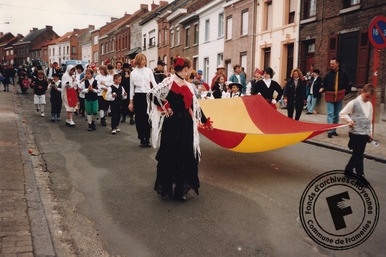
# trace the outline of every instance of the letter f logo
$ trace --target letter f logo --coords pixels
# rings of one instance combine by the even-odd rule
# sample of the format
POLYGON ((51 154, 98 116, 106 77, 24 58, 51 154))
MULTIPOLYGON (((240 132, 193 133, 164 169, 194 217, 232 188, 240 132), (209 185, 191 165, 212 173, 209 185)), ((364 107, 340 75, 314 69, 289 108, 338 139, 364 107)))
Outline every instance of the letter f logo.
POLYGON ((334 222, 335 227, 336 231, 347 227, 344 220, 344 216, 351 214, 352 214, 352 210, 350 206, 346 206, 346 201, 350 199, 348 192, 347 191, 342 193, 328 197, 326 198, 333 222, 334 222))

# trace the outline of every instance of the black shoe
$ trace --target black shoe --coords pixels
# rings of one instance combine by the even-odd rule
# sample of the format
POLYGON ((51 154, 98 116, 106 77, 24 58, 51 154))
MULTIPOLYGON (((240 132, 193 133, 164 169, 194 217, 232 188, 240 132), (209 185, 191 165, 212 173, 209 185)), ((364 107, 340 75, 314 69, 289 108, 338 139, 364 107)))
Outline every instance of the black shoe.
POLYGON ((332 138, 332 133, 328 133, 328 138, 332 138))
POLYGON ((135 123, 135 121, 133 117, 131 117, 130 120, 130 125, 134 125, 135 123))
POLYGON ((333 137, 334 136, 338 136, 339 135, 335 132, 332 132, 333 137))
POLYGON ((92 131, 93 129, 92 124, 88 124, 88 131, 92 131))
POLYGON ((106 120, 104 116, 102 119, 101 117, 101 124, 102 126, 106 126, 107 124, 106 125, 106 120))
POLYGON ((148 139, 144 139, 140 141, 140 147, 144 147, 143 148, 147 147, 151 147, 150 143, 148 139))
POLYGON ((94 121, 92 121, 91 126, 92 130, 96 130, 96 126, 94 121))
POLYGON ((125 116, 121 119, 121 123, 124 123, 126 121, 126 117, 125 116))
POLYGON ((311 112, 306 112, 307 115, 314 114, 311 112))

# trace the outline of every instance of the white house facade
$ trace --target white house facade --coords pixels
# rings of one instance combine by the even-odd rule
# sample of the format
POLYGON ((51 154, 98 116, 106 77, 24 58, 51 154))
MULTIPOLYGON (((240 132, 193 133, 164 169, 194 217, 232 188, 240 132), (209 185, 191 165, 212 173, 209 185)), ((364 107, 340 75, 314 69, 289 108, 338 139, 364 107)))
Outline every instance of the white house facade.
POLYGON ((214 76, 219 65, 224 66, 224 31, 225 27, 224 20, 224 11, 223 6, 226 0, 216 0, 196 11, 196 15, 199 15, 199 46, 198 69, 203 70, 203 78, 209 85, 214 76))
POLYGON ((143 43, 142 48, 142 52, 146 55, 148 63, 148 68, 153 69, 157 66, 158 56, 158 24, 156 20, 157 19, 152 19, 142 24, 142 41, 143 43))
POLYGON ((290 71, 298 66, 298 49, 299 27, 300 0, 290 0, 286 1, 261 1, 257 9, 256 39, 255 60, 255 66, 263 69, 266 67, 270 67, 274 70, 275 74, 273 79, 279 82, 280 85, 284 84, 284 79, 290 76, 290 71))

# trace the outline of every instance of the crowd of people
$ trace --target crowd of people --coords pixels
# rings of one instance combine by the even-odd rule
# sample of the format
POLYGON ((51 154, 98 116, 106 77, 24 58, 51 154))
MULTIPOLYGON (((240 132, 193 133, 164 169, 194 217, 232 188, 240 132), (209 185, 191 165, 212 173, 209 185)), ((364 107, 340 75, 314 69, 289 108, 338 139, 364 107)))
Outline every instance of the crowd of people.
MULTIPOLYGON (((187 193, 191 188, 198 194, 199 184, 198 175, 198 164, 200 153, 197 127, 212 129, 210 118, 206 118, 200 107, 198 99, 214 99, 240 97, 252 95, 260 95, 275 109, 279 106, 287 109, 288 117, 299 121, 301 113, 316 114, 315 105, 324 92, 327 105, 327 123, 338 123, 344 95, 350 91, 351 82, 346 71, 340 69, 339 60, 333 58, 330 63, 330 70, 322 80, 320 71, 312 66, 305 76, 299 68, 293 69, 290 76, 282 86, 274 79, 275 71, 270 67, 254 70, 253 78, 249 81, 243 68, 237 64, 233 66, 233 74, 227 78, 224 66, 219 65, 209 84, 204 81, 202 70, 193 70, 191 60, 178 56, 174 58, 170 69, 165 71, 165 63, 160 59, 154 71, 147 67, 147 57, 140 52, 131 63, 116 62, 115 67, 111 64, 97 66, 91 64, 86 67, 69 65, 64 72, 56 62, 45 69, 37 67, 27 70, 20 66, 16 73, 12 66, 0 68, 0 77, 5 91, 9 91, 8 85, 15 82, 15 73, 18 77, 18 82, 22 94, 28 94, 29 88, 33 91, 33 99, 37 114, 44 118, 47 90, 50 95, 51 122, 60 121, 62 106, 66 109, 65 123, 70 127, 76 126, 72 115, 84 116, 88 126, 87 131, 96 131, 98 119, 100 127, 107 126, 107 116, 111 117, 111 135, 121 132, 119 125, 129 117, 131 126, 135 124, 140 147, 160 146, 156 158, 158 162, 156 182, 154 188, 161 196, 168 195, 185 202, 187 193)), ((355 161, 363 157, 363 137, 351 136, 352 146, 358 148, 355 161)), ((341 116, 353 126, 350 116, 350 111, 344 110, 341 116)), ((351 160, 347 169, 351 171, 356 164, 361 173, 361 164, 351 160)), ((328 132, 328 137, 338 136, 335 129, 328 132)))

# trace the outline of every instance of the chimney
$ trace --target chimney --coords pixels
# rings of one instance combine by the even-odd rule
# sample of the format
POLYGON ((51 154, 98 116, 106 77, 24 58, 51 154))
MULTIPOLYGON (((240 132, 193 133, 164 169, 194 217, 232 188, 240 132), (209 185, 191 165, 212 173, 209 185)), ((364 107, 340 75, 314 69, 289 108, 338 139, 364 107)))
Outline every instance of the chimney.
POLYGON ((94 30, 95 29, 95 25, 89 25, 88 27, 90 30, 94 30))
POLYGON ((167 5, 170 4, 166 1, 159 1, 159 5, 162 7, 167 5))
POLYGON ((74 32, 78 32, 80 30, 78 28, 74 28, 73 31, 74 32))
POLYGON ((53 26, 50 26, 46 25, 46 29, 50 31, 54 30, 53 29, 53 26))
POLYGON ((33 29, 29 31, 32 32, 39 30, 38 29, 38 28, 31 28, 33 29))
POLYGON ((158 5, 154 3, 154 0, 151 5, 151 11, 155 11, 153 10, 157 9, 158 5))
POLYGON ((141 11, 148 12, 148 5, 146 4, 141 4, 140 7, 141 11))
POLYGON ((113 22, 117 20, 118 20, 118 18, 112 17, 111 16, 111 21, 109 22, 113 22))

